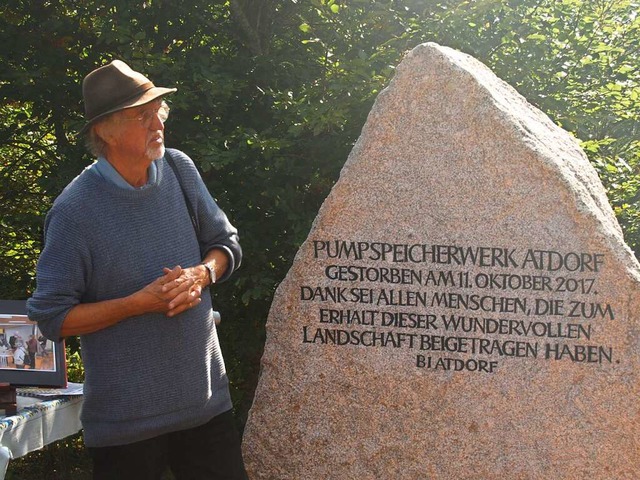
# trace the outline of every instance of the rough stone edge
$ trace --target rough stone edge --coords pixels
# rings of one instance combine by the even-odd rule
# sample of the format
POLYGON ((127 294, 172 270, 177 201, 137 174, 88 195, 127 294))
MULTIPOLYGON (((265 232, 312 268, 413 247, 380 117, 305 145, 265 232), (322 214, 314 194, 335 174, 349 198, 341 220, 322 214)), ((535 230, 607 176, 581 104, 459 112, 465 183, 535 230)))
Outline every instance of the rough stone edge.
MULTIPOLYGON (((359 136, 341 170, 339 178, 319 209, 305 240, 295 255, 292 266, 276 289, 268 317, 266 328, 267 341, 261 362, 256 393, 260 391, 265 361, 272 354, 267 347, 277 299, 288 289, 294 275, 294 266, 304 254, 305 246, 317 229, 326 209, 330 208, 335 187, 349 174, 350 167, 361 157, 360 153, 374 129, 373 120, 400 78, 409 67, 407 62, 430 54, 448 63, 474 79, 509 129, 516 129, 520 137, 525 139, 537 158, 553 171, 557 172, 560 180, 567 186, 567 191, 572 193, 579 214, 593 217, 597 229, 596 234, 615 256, 632 281, 640 288, 640 264, 625 241, 619 224, 608 201, 604 188, 596 172, 576 139, 557 125, 543 112, 532 105, 512 87, 497 76, 485 65, 469 55, 435 43, 423 43, 408 52, 387 87, 380 92, 370 111, 359 136), (563 167, 539 136, 540 132, 533 132, 529 125, 534 121, 546 128, 546 136, 561 139, 565 149, 576 158, 580 158, 584 171, 580 172, 574 162, 567 162, 563 167), (523 120, 512 113, 516 103, 520 112, 525 113, 523 120), (586 197, 576 192, 575 187, 579 188, 586 197)), ((635 302, 631 291, 625 303, 626 310, 635 302)), ((247 417, 247 431, 251 430, 252 406, 247 417)), ((248 447, 243 440, 243 451, 248 452, 248 447)), ((258 468, 263 463, 258 459, 255 464, 258 468)))
MULTIPOLYGON (((525 139, 525 144, 546 167, 557 173, 559 179, 573 196, 578 212, 583 215, 592 217, 597 227, 594 233, 605 243, 632 279, 640 285, 640 264, 624 239, 623 233, 607 197, 602 183, 576 138, 553 122, 546 114, 531 104, 510 85, 501 79, 488 67, 470 55, 429 41, 419 45, 408 52, 396 69, 396 73, 386 88, 377 97, 359 136, 342 169, 336 185, 347 175, 351 167, 361 157, 360 152, 374 130, 375 125, 373 119, 394 89, 397 82, 410 68, 410 63, 434 60, 448 63, 451 67, 472 78, 477 83, 486 99, 494 107, 499 119, 506 129, 516 129, 518 136, 525 139), (548 142, 558 145, 558 141, 567 155, 581 160, 580 165, 558 158, 548 146, 548 142), (545 127, 544 131, 532 127, 539 126, 545 127), (544 141, 553 138, 553 143, 544 141), (513 115, 516 109, 519 115, 513 115)), ((332 196, 333 188, 320 208, 309 232, 308 239, 315 230, 325 208, 332 196)))

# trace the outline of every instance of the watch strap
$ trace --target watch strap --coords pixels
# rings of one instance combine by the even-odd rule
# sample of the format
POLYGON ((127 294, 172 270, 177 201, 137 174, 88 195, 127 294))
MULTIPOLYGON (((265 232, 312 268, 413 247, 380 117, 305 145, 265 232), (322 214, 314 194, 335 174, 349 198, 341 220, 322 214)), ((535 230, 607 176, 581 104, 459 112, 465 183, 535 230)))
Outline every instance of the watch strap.
POLYGON ((216 281, 216 274, 215 270, 211 264, 207 262, 203 262, 202 265, 206 268, 209 273, 210 280, 210 284, 214 284, 216 281))

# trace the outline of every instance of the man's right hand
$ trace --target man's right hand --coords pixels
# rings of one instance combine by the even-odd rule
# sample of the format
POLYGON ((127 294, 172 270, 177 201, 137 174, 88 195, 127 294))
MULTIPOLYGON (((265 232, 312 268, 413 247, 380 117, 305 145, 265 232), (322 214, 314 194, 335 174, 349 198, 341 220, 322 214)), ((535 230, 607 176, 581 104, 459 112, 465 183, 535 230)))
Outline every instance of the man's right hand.
POLYGON ((167 316, 172 317, 199 304, 201 299, 202 286, 197 283, 197 279, 189 275, 184 275, 185 270, 178 266, 172 269, 164 268, 164 275, 144 288, 139 293, 148 297, 150 311, 165 313, 167 316))
POLYGON ((174 316, 200 303, 201 288, 194 288, 194 279, 182 275, 183 270, 179 265, 171 269, 165 268, 164 274, 140 290, 127 297, 90 303, 81 303, 73 307, 66 316, 61 329, 61 336, 65 337, 86 334, 101 330, 128 318, 152 312, 163 313, 170 317, 174 316))

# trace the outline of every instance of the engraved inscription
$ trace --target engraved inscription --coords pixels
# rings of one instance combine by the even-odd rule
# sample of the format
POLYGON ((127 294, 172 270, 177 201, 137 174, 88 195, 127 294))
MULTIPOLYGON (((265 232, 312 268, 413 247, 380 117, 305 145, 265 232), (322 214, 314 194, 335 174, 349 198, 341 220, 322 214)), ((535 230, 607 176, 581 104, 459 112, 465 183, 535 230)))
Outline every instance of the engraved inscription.
POLYGON ((598 344, 593 323, 615 321, 615 307, 599 297, 597 292, 598 276, 606 266, 606 255, 596 252, 562 252, 553 250, 521 249, 505 246, 474 246, 319 239, 309 243, 323 281, 316 285, 300 284, 300 301, 318 305, 312 324, 302 326, 302 343, 345 348, 379 348, 412 350, 412 367, 424 370, 485 373, 492 374, 505 367, 504 360, 509 358, 605 365, 618 362, 611 347, 598 344))

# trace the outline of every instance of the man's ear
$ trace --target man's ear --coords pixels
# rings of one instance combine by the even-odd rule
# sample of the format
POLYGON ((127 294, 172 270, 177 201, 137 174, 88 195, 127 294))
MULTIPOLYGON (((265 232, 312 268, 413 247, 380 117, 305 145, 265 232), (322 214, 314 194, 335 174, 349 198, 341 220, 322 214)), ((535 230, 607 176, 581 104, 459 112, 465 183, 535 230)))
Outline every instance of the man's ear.
POLYGON ((112 145, 114 143, 116 136, 114 133, 115 126, 111 120, 107 120, 98 123, 93 126, 94 132, 100 139, 108 145, 112 145))

